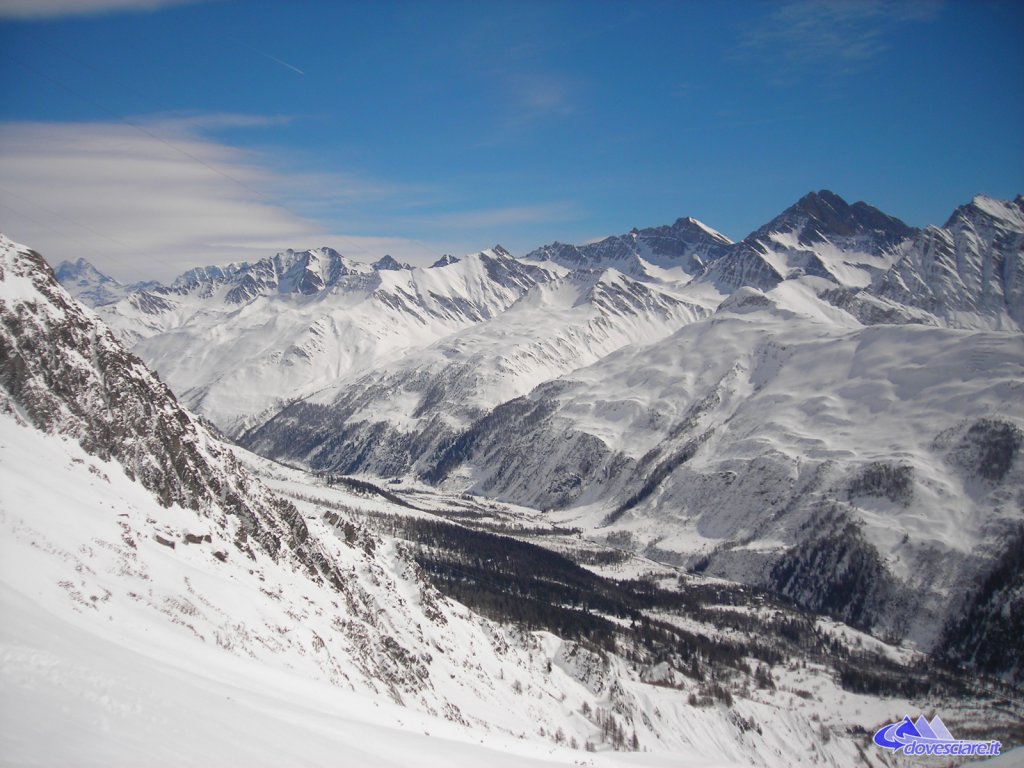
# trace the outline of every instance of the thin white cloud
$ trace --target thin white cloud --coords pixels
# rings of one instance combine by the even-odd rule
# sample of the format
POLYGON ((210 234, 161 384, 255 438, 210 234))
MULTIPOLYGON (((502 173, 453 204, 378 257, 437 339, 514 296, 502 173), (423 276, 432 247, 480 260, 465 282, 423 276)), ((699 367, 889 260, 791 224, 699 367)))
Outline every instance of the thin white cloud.
POLYGON ((155 130, 176 135, 193 135, 198 132, 237 128, 261 128, 285 126, 294 122, 296 117, 289 115, 261 115, 234 113, 179 111, 156 113, 127 118, 126 123, 150 126, 155 130))
POLYGON ((496 228, 520 225, 572 221, 581 218, 582 214, 578 206, 571 202, 562 201, 547 204, 527 206, 517 206, 454 212, 418 217, 416 221, 427 226, 444 230, 492 230, 496 228))
POLYGON ((493 132, 480 142, 480 146, 492 146, 520 140, 537 128, 564 120, 577 113, 580 84, 571 78, 553 72, 522 71, 518 72, 498 72, 490 75, 494 80, 496 90, 503 94, 503 111, 501 119, 494 121, 493 132))
POLYGON ((778 78, 788 80, 800 72, 816 72, 827 75, 856 73, 889 47, 891 37, 905 24, 932 20, 941 8, 941 0, 905 0, 899 3, 888 0, 794 0, 778 6, 757 25, 747 30, 740 43, 740 52, 756 59, 778 78))
POLYGON ((165 7, 206 2, 210 0, 0 0, 0 18, 15 19, 49 19, 66 16, 80 16, 127 11, 153 11, 165 7))
MULTIPOLYGON (((395 191, 384 184, 363 183, 351 176, 309 174, 293 176, 273 169, 264 158, 188 133, 183 122, 168 122, 164 131, 151 122, 142 131, 134 125, 102 123, 0 123, 0 231, 42 252, 52 263, 83 256, 119 280, 169 279, 190 266, 264 257, 284 248, 350 244, 362 256, 377 258, 386 251, 399 258, 425 260, 432 255, 422 243, 404 238, 337 234, 276 202, 299 192, 325 207, 342 207, 348 201, 387 197, 395 191)), ((218 116, 215 121, 232 123, 231 116, 218 116)))
POLYGON ((512 100, 524 114, 532 118, 552 116, 568 116, 576 111, 573 95, 573 89, 568 79, 549 73, 520 73, 506 78, 506 89, 510 93, 512 100))

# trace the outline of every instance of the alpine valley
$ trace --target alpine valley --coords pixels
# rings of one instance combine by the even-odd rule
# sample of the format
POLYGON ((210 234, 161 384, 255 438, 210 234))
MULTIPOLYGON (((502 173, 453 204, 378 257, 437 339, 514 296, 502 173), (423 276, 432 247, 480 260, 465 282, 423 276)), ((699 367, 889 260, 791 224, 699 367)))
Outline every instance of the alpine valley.
POLYGON ((188 271, 169 284, 122 285, 83 260, 50 268, 42 256, 0 236, 0 656, 0 761, 11 764, 252 765, 910 765, 913 758, 881 752, 870 739, 886 723, 935 712, 957 737, 1000 740, 1011 761, 1024 750, 1024 550, 1024 202, 977 197, 939 226, 918 230, 872 207, 822 190, 808 195, 738 243, 691 217, 578 246, 554 242, 517 258, 500 246, 415 269, 386 256, 369 265, 326 247, 188 271))

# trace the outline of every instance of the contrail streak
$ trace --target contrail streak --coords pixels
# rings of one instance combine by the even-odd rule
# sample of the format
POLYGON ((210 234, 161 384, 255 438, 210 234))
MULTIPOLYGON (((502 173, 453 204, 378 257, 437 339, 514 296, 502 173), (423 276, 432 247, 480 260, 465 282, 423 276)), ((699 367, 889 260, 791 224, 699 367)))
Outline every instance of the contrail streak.
POLYGON ((305 72, 299 68, 258 48, 257 48, 233 35, 226 36, 239 46, 243 47, 256 54, 264 57, 284 67, 304 76, 305 72))
POLYGON ((297 67, 270 54, 259 50, 255 48, 252 48, 253 51, 287 68, 301 75, 305 75, 305 72, 297 67))

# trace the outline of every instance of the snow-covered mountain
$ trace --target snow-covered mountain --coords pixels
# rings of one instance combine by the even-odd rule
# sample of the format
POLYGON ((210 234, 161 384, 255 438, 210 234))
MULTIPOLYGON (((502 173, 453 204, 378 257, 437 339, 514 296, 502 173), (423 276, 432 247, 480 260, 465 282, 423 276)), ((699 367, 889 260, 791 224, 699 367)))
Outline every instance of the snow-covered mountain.
POLYGON ((1020 330, 1024 328, 1024 213, 1024 197, 1019 196, 1012 202, 978 196, 970 204, 957 208, 943 228, 929 227, 907 245, 900 260, 870 288, 870 294, 884 300, 923 310, 950 327, 1020 330))
POLYGON ((96 307, 115 303, 133 293, 158 287, 159 283, 151 281, 126 285, 99 271, 83 257, 74 262, 66 261, 60 263, 55 270, 57 279, 71 295, 91 307, 96 307))
POLYGON ((638 282, 610 268, 600 271, 574 271, 535 288, 501 314, 458 331, 421 350, 410 351, 392 362, 294 403, 275 418, 243 437, 250 447, 276 449, 278 439, 292 443, 289 455, 335 471, 363 471, 381 475, 404 474, 447 447, 461 432, 505 402, 524 395, 545 382, 594 363, 622 347, 647 344, 707 314, 707 308, 680 298, 677 291, 655 284, 638 282))
MULTIPOLYGON (((1003 203, 980 197, 954 214, 945 228, 917 231, 863 203, 848 204, 830 191, 809 194, 741 242, 735 244, 697 220, 684 217, 671 226, 644 229, 581 246, 553 243, 516 260, 501 246, 460 260, 445 256, 428 269, 410 269, 387 257, 372 265, 351 261, 330 248, 284 252, 257 262, 191 269, 166 287, 150 286, 112 304, 101 286, 82 293, 83 300, 102 294, 101 314, 148 364, 155 368, 187 405, 236 436, 297 400, 347 388, 365 375, 385 376, 396 367, 423 368, 422 350, 438 343, 437 356, 477 368, 473 344, 495 347, 507 339, 502 315, 522 299, 534 309, 535 319, 526 321, 527 309, 516 305, 517 328, 533 328, 532 348, 546 347, 565 360, 552 366, 541 352, 536 371, 517 362, 495 361, 507 373, 477 387, 486 408, 522 393, 525 383, 552 379, 618 347, 590 331, 556 342, 547 326, 564 308, 545 286, 560 281, 609 283, 618 272, 628 293, 660 296, 628 313, 664 326, 641 339, 625 331, 619 343, 654 341, 697 316, 705 316, 736 290, 746 286, 768 291, 783 283, 804 286, 841 311, 834 316, 852 324, 912 323, 995 330, 1020 328, 1022 202, 1003 203), (691 307, 684 317, 665 322, 660 304, 665 297, 691 307), (468 342, 456 342, 456 334, 468 332, 468 342), (496 343, 485 341, 492 328, 496 343)), ((585 293, 575 297, 578 308, 592 301, 585 293)), ((79 285, 70 272, 66 282, 79 285)), ((77 273, 89 272, 81 261, 77 273)))
POLYGON ((187 406, 207 417, 228 433, 237 433, 292 401, 334 385, 503 312, 532 287, 555 279, 560 270, 521 262, 499 246, 452 263, 425 269, 408 269, 394 263, 368 265, 350 261, 328 247, 304 252, 288 251, 258 262, 198 269, 185 273, 168 287, 135 293, 117 304, 101 308, 104 317, 146 362, 157 370, 187 406))
POLYGON ((577 246, 555 242, 530 252, 525 258, 540 261, 552 261, 574 269, 600 269, 613 268, 620 272, 640 278, 673 277, 677 279, 696 275, 708 264, 728 252, 731 241, 723 235, 693 218, 680 218, 673 225, 635 230, 623 236, 612 236, 587 245, 577 246))
POLYGON ((766 292, 783 281, 805 277, 815 277, 844 286, 864 287, 898 259, 897 248, 911 237, 916 230, 862 202, 850 205, 832 192, 823 190, 808 194, 781 214, 707 265, 700 279, 715 286, 726 294, 743 287, 752 287, 766 292))
POLYGON ((414 489, 403 497, 355 480, 343 489, 245 453, 240 457, 210 434, 104 325, 60 287, 40 255, 0 237, 0 640, 0 748, 6 761, 21 764, 267 765, 348 762, 363 764, 525 765, 578 764, 583 756, 599 765, 848 765, 864 752, 874 727, 938 703, 946 723, 1009 742, 1020 709, 946 675, 941 692, 912 665, 913 654, 727 584, 695 577, 609 549, 598 550, 522 511, 414 489), (580 555, 599 554, 610 574, 646 577, 641 581, 614 581, 527 541, 531 529, 580 555), (502 520, 517 539, 486 532, 502 520), (513 579, 518 591, 493 587, 498 579, 513 579), (640 752, 619 759, 612 749, 640 752))
MULTIPOLYGON (((575 271, 532 290, 507 311, 333 390, 296 402, 242 438, 255 450, 325 470, 389 475, 413 472, 429 482, 552 511, 553 518, 594 531, 621 532, 646 555, 778 591, 813 609, 934 649, 946 625, 974 598, 1023 516, 1015 499, 1024 492, 1019 446, 1024 422, 1024 340, 1014 319, 1021 310, 1016 273, 1024 267, 1024 227, 1018 205, 979 198, 955 214, 946 228, 917 231, 863 203, 848 205, 830 192, 808 195, 739 244, 727 245, 691 279, 635 278, 606 270, 600 251, 553 246, 541 252, 577 265, 593 259, 597 269, 575 271), (601 302, 578 292, 560 303, 549 300, 585 279, 597 287, 611 280, 631 296, 670 297, 686 310, 651 329, 657 299, 631 302, 635 311, 604 315, 621 342, 603 347, 569 318, 601 310, 601 302), (914 266, 928 241, 941 236, 951 243, 947 268, 923 273, 914 266), (930 288, 898 301, 889 289, 911 272, 930 288), (985 476, 996 453, 1004 469, 985 476)), ((613 238, 609 251, 637 254, 613 238)))
POLYGON ((137 293, 100 311, 188 404, 257 451, 325 471, 415 476, 454 491, 466 490, 543 509, 596 535, 617 531, 648 556, 769 588, 810 608, 935 649, 954 631, 948 624, 979 599, 1020 518, 1020 460, 1024 254, 1024 197, 1008 202, 979 197, 956 211, 944 227, 916 230, 864 203, 851 204, 825 190, 809 194, 738 244, 691 218, 582 246, 546 245, 519 261, 500 248, 456 260, 447 257, 428 269, 382 269, 350 262, 329 249, 285 254, 251 265, 195 270, 165 289, 137 293))

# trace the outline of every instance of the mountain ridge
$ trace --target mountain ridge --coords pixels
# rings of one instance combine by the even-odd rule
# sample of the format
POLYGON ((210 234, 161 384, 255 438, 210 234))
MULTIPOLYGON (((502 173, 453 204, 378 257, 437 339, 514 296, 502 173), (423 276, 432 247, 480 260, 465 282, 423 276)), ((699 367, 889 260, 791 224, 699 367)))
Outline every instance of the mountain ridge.
MULTIPOLYGON (((323 469, 386 476, 411 472, 431 483, 550 511, 553 519, 599 531, 630 535, 637 550, 658 559, 772 589, 817 610, 881 633, 910 638, 927 648, 936 644, 946 622, 971 598, 972 585, 1000 555, 1001 538, 1019 517, 1003 505, 1022 489, 1019 451, 998 483, 975 487, 985 467, 950 457, 1024 423, 1011 392, 1024 378, 1023 337, 1012 320, 1017 295, 994 309, 973 298, 962 280, 942 295, 966 297, 970 311, 954 314, 934 301, 895 299, 884 290, 937 232, 959 253, 961 271, 989 260, 1004 265, 1024 262, 1023 229, 1006 206, 979 202, 952 219, 976 233, 978 217, 995 212, 988 242, 939 230, 912 230, 868 207, 841 206, 825 194, 806 199, 680 285, 650 278, 637 281, 703 307, 687 323, 631 342, 573 370, 546 378, 533 389, 508 392, 477 415, 452 419, 471 393, 490 386, 452 371, 487 369, 482 346, 463 330, 436 347, 446 365, 433 370, 409 358, 383 387, 354 381, 341 393, 294 403, 241 438, 260 452, 323 469), (723 290, 723 278, 765 269, 770 280, 736 279, 741 288, 723 290), (821 225, 822 202, 840 214, 840 235, 821 225), (937 531, 949 531, 948 506, 965 520, 960 540, 937 531), (873 426, 873 413, 903 426, 901 434, 873 426), (900 523, 886 523, 885 505, 914 511, 899 514, 900 523), (849 603, 851 589, 862 595, 860 602, 849 603)), ((492 319, 472 333, 501 338, 502 318, 492 319)), ((944 290, 945 283, 925 274, 930 290, 944 290)), ((535 334, 539 340, 552 334, 552 325, 535 334)))
MULTIPOLYGON (((864 202, 848 203, 831 191, 824 189, 808 194, 737 243, 692 217, 680 217, 671 225, 639 229, 579 246, 556 242, 533 249, 522 257, 525 261, 547 262, 571 269, 597 269, 611 267, 642 281, 699 279, 728 293, 747 285, 767 291, 787 279, 808 274, 835 282, 840 293, 865 292, 856 302, 849 296, 839 297, 843 309, 884 299, 896 289, 878 286, 897 263, 907 259, 907 251, 927 249, 927 241, 938 230, 963 229, 965 221, 987 218, 990 226, 1020 230, 1024 196, 1004 202, 981 195, 955 210, 943 227, 914 228, 864 202), (671 275, 662 274, 663 269, 679 270, 671 275)), ((148 301, 160 308, 159 294, 201 291, 210 298, 218 284, 233 283, 229 302, 241 305, 269 292, 315 294, 336 286, 339 279, 353 274, 371 278, 376 272, 436 269, 459 261, 448 254, 427 267, 412 267, 385 256, 371 264, 353 261, 326 246, 305 251, 287 250, 258 261, 189 269, 166 286, 150 282, 125 286, 92 268, 91 275, 80 258, 78 275, 67 262, 66 279, 93 306, 111 304, 119 294, 102 289, 108 284, 127 294, 149 292, 148 301)), ((497 245, 489 252, 512 258, 508 251, 497 245)), ((1003 272, 1017 272, 1012 260, 1002 263, 1003 272)), ((955 317, 943 316, 941 322, 956 322, 955 317)), ((894 275, 888 282, 900 282, 894 275)))
POLYGON ((454 492, 466 491, 550 511, 552 519, 582 526, 591 536, 628 535, 635 550, 662 561, 763 587, 864 628, 934 647, 942 630, 1000 553, 1000 538, 1017 520, 1008 500, 1021 491, 1021 459, 1015 449, 999 481, 987 480, 978 459, 1024 422, 1012 393, 1022 377, 1021 314, 1024 309, 1024 197, 1002 202, 979 196, 950 215, 946 226, 916 230, 864 203, 849 204, 823 189, 809 194, 736 244, 690 218, 577 247, 554 244, 519 260, 500 247, 425 269, 373 271, 368 265, 312 291, 259 292, 238 308, 224 303, 224 284, 208 296, 142 293, 169 304, 150 314, 126 300, 100 309, 188 402, 249 448, 321 471, 415 478, 454 492), (844 603, 853 585, 863 598, 844 603))

